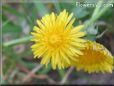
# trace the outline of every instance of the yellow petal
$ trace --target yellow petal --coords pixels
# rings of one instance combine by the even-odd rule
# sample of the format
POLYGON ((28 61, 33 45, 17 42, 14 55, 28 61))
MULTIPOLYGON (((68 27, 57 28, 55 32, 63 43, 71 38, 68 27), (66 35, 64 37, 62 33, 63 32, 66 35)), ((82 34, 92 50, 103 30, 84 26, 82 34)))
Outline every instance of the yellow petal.
POLYGON ((71 33, 74 34, 75 34, 81 30, 82 28, 83 30, 84 25, 80 25, 78 26, 73 28, 71 33))

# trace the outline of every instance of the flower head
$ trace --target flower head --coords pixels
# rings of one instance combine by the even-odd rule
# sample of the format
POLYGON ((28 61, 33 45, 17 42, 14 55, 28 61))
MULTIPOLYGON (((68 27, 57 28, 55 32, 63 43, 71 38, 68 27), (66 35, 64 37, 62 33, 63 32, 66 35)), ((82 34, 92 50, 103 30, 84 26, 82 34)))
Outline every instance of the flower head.
POLYGON ((64 11, 59 14, 58 16, 52 12, 50 15, 48 14, 43 17, 42 18, 41 20, 37 20, 37 22, 38 26, 34 26, 34 32, 32 32, 33 37, 32 41, 33 41, 36 43, 31 46, 35 58, 42 58, 41 63, 47 65, 50 61, 52 65, 53 70, 54 69, 56 69, 56 66, 60 68, 64 68, 65 66, 65 64, 71 64, 71 60, 70 59, 76 60, 76 58, 72 56, 77 55, 81 55, 83 54, 80 50, 84 48, 85 47, 84 44, 85 40, 81 38, 81 37, 85 36, 85 32, 83 32, 79 31, 83 28, 83 25, 77 26, 78 27, 73 27, 73 24, 75 20, 74 18, 72 19, 73 14, 72 12, 69 16, 68 13, 68 11, 67 13, 65 9, 64 11))
POLYGON ((95 72, 104 72, 102 73, 107 72, 112 72, 113 68, 113 56, 111 54, 104 46, 100 44, 95 42, 87 41, 86 43, 86 47, 83 51, 82 49, 83 55, 81 55, 77 58, 79 58, 78 61, 77 61, 74 63, 72 64, 76 64, 75 65, 78 70, 83 69, 85 71, 90 72, 88 73, 95 72))

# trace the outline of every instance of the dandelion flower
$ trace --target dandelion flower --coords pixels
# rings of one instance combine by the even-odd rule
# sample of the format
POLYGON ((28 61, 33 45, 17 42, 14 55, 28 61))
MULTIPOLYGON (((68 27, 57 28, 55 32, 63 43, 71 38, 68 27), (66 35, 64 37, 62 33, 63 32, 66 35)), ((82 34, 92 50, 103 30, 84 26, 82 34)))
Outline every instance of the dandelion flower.
POLYGON ((41 60, 41 64, 47 65, 50 62, 52 66, 53 69, 56 69, 57 66, 60 69, 65 67, 65 64, 71 64, 71 58, 72 60, 76 60, 76 58, 72 56, 74 55, 74 54, 78 56, 83 54, 80 50, 84 48, 85 46, 84 47, 85 40, 81 37, 85 36, 85 32, 83 32, 79 31, 83 28, 83 25, 80 25, 76 27, 73 27, 73 24, 75 20, 74 17, 72 20, 73 14, 72 12, 69 16, 68 14, 69 13, 65 11, 67 10, 63 10, 58 16, 54 13, 52 12, 50 15, 48 14, 43 17, 42 18, 41 20, 37 20, 37 22, 38 26, 34 26, 34 32, 30 33, 33 35, 32 41, 33 41, 36 43, 31 46, 34 56, 34 58, 42 58, 41 60))
POLYGON ((87 72, 89 73, 96 72, 100 72, 104 73, 105 72, 109 72, 111 73, 113 69, 113 57, 109 51, 102 45, 98 43, 89 41, 86 42, 86 47, 83 51, 82 49, 83 55, 81 55, 78 57, 78 61, 77 61, 74 63, 77 69, 78 70, 82 69, 87 72))

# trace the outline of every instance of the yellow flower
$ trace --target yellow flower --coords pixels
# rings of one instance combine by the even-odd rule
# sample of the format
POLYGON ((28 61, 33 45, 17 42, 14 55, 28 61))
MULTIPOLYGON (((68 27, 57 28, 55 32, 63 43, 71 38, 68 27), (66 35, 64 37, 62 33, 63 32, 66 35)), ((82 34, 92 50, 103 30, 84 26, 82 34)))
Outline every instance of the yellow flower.
POLYGON ((32 41, 33 41, 36 43, 31 46, 35 58, 42 58, 41 63, 47 65, 50 61, 52 65, 53 70, 54 69, 56 69, 56 67, 60 68, 64 68, 65 66, 65 64, 71 64, 71 59, 73 60, 77 60, 75 59, 77 58, 73 57, 75 53, 78 56, 83 54, 80 50, 84 48, 85 46, 84 47, 85 40, 81 38, 81 37, 85 36, 85 32, 83 32, 79 31, 83 28, 83 25, 80 25, 76 27, 73 27, 73 24, 75 20, 74 18, 72 19, 73 14, 72 12, 69 16, 68 13, 68 11, 67 13, 65 9, 64 11, 59 14, 58 16, 52 12, 50 15, 45 15, 41 20, 37 20, 37 22, 38 26, 34 26, 34 32, 32 32, 33 37, 32 41))
POLYGON ((104 73, 105 72, 109 72, 111 73, 113 69, 113 57, 109 51, 102 45, 98 43, 89 41, 86 42, 86 47, 83 51, 82 49, 83 55, 80 55, 78 58, 78 62, 77 60, 74 64, 73 62, 73 66, 75 63, 75 65, 77 69, 78 70, 82 69, 87 72, 89 73, 96 72, 100 72, 104 73))

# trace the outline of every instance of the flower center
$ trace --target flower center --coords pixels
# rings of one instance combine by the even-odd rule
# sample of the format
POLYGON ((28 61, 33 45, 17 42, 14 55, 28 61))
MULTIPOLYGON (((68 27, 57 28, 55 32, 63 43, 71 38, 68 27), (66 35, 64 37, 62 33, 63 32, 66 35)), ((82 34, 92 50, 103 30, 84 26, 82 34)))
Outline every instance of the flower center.
POLYGON ((52 45, 56 46, 61 45, 62 41, 62 39, 60 35, 55 34, 53 35, 49 38, 49 43, 52 45))

